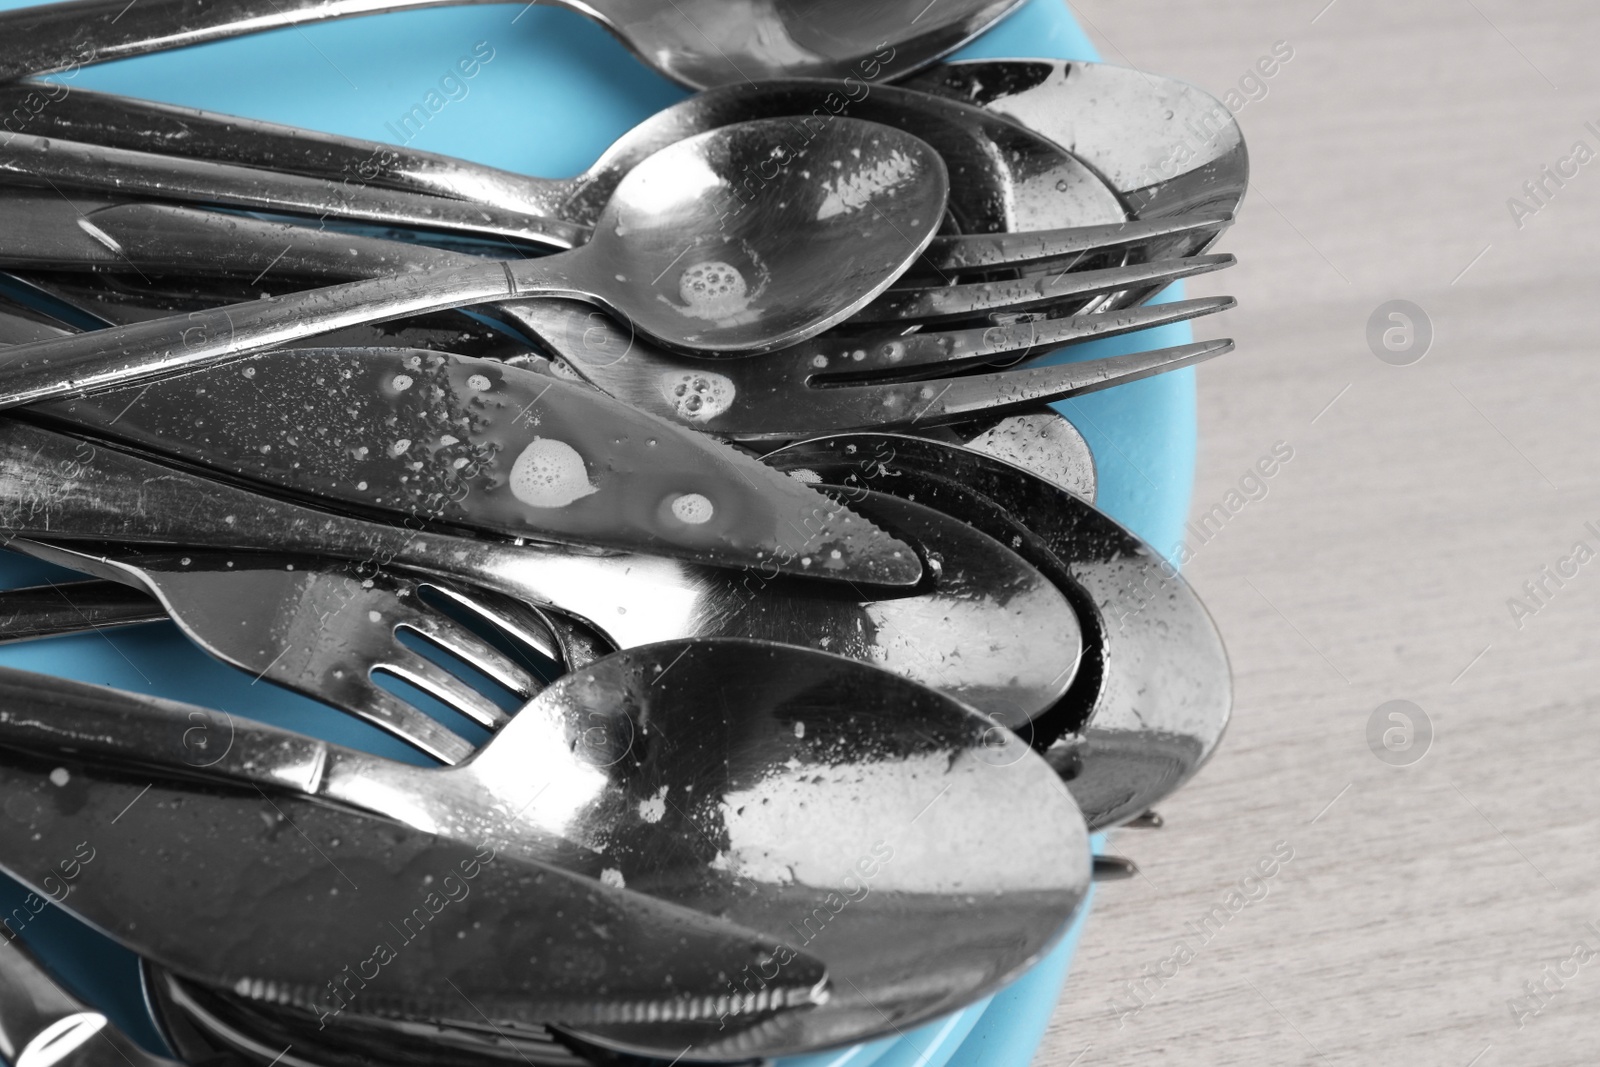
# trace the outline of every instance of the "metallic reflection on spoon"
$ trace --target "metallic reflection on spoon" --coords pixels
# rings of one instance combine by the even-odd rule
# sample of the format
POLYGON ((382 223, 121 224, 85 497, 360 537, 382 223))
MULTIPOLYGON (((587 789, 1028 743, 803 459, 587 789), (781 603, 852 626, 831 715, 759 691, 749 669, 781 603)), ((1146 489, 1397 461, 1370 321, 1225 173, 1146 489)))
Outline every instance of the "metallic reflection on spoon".
MULTIPOLYGON (((1177 80, 1111 64, 1035 59, 968 61, 946 64, 922 74, 910 83, 916 89, 981 107, 1021 123, 1073 153, 1115 190, 1134 218, 1153 219, 1201 211, 1231 218, 1248 187, 1248 154, 1239 128, 1227 106, 1201 89, 1177 80)), ((1152 255, 1195 255, 1213 243, 1219 231, 1185 236, 1152 250, 1152 255)))
POLYGON ((1133 819, 1183 784, 1206 761, 1220 739, 1231 711, 1231 681, 1225 651, 1212 621, 1190 587, 1156 551, 1085 501, 1017 466, 954 445, 897 435, 851 434, 799 443, 769 455, 765 461, 781 468, 834 472, 848 484, 909 496, 961 518, 1005 544, 1058 581, 1078 610, 1086 638, 1085 659, 1064 702, 1032 723, 1034 743, 1066 781, 1092 829, 1103 829, 1133 819))
MULTIPOLYGON (((964 235, 1123 222, 1127 214, 1114 193, 1086 166, 1047 138, 992 113, 954 101, 882 85, 842 86, 834 79, 790 79, 706 91, 659 111, 623 134, 592 166, 573 178, 554 180, 527 176, 411 149, 104 94, 74 92, 36 116, 29 128, 43 146, 65 138, 107 148, 162 152, 171 166, 158 187, 147 187, 149 164, 125 159, 114 180, 108 178, 112 154, 66 163, 83 145, 33 154, 30 170, 50 161, 58 190, 100 189, 124 197, 139 189, 162 200, 206 201, 205 190, 216 202, 265 209, 274 201, 290 212, 338 218, 388 219, 394 225, 431 219, 432 227, 491 238, 498 249, 507 238, 568 248, 586 238, 622 180, 652 154, 691 136, 750 119, 779 119, 785 141, 800 147, 819 137, 837 115, 868 119, 911 133, 938 151, 951 173, 949 216, 964 235), (181 163, 216 162, 259 168, 244 185, 218 187, 215 172, 181 163), (283 174, 355 186, 353 193, 320 194, 292 180, 274 183, 283 174), (459 199, 486 206, 480 220, 459 209, 459 199), (408 194, 385 206, 384 189, 408 194), (433 208, 409 195, 433 193, 433 208)), ((754 178, 770 165, 753 160, 754 178)), ((12 145, 13 157, 28 140, 12 145)))
POLYGON ((762 1015, 624 1015, 578 1024, 596 1040, 647 1053, 681 1049, 688 1061, 781 1054, 864 1040, 952 1011, 997 989, 1046 952, 1081 904, 1089 879, 1088 837, 1080 814, 1047 765, 1014 735, 936 691, 841 657, 744 638, 669 642, 614 654, 552 682, 473 757, 454 768, 419 768, 244 720, 229 720, 229 748, 199 767, 181 753, 197 708, 19 672, 0 670, 0 695, 32 688, 46 713, 0 714, 0 744, 36 751, 60 752, 288 792, 431 832, 443 843, 495 840, 500 856, 552 865, 764 933, 772 940, 767 957, 727 974, 726 995, 759 1004, 790 987, 789 963, 822 959, 832 984, 826 1002, 762 1015))

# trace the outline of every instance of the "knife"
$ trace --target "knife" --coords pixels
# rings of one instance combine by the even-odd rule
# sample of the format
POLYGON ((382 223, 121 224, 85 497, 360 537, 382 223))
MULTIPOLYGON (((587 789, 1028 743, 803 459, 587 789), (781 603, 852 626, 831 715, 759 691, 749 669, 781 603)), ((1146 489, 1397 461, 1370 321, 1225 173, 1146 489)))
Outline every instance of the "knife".
MULTIPOLYGON (((695 1019, 805 1007, 825 997, 826 974, 820 961, 800 953, 783 965, 764 989, 746 994, 729 979, 772 958, 771 939, 690 910, 509 855, 491 837, 475 846, 446 841, 381 818, 258 788, 229 788, 11 749, 0 753, 0 867, 31 888, 37 901, 48 899, 173 972, 261 1001, 294 1006, 332 1024, 343 1014, 525 1023, 610 1024, 656 1017, 695 1019)), ((26 710, 46 718, 63 682, 42 676, 26 710)), ((193 708, 208 729, 224 716, 193 708)))
POLYGON ((29 416, 256 482, 315 503, 335 502, 351 512, 400 518, 410 525, 441 524, 545 541, 605 547, 735 568, 774 567, 780 572, 878 585, 915 585, 921 569, 912 548, 804 483, 769 468, 730 445, 639 411, 588 386, 494 361, 419 350, 362 348, 273 350, 172 378, 31 407, 29 416))
POLYGON ((744 617, 764 628, 794 632, 795 620, 819 616, 835 622, 859 613, 861 593, 824 597, 815 582, 776 581, 774 570, 735 571, 628 553, 596 553, 567 546, 451 536, 369 521, 291 502, 16 420, 0 419, 0 546, 15 537, 310 555, 422 571, 493 591, 578 618, 613 646, 623 648, 704 634, 738 632, 744 617))

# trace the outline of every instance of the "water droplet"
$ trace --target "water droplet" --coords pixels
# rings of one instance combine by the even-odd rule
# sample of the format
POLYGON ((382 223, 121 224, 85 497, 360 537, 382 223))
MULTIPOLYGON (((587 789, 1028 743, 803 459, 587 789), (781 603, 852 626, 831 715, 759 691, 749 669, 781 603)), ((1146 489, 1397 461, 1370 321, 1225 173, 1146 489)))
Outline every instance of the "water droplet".
POLYGON ((391 386, 397 391, 404 391, 408 389, 412 386, 414 380, 410 375, 402 374, 396 374, 391 381, 391 386))
POLYGON ((467 379, 468 386, 475 391, 482 392, 487 392, 490 388, 490 381, 487 376, 480 374, 472 374, 467 379))

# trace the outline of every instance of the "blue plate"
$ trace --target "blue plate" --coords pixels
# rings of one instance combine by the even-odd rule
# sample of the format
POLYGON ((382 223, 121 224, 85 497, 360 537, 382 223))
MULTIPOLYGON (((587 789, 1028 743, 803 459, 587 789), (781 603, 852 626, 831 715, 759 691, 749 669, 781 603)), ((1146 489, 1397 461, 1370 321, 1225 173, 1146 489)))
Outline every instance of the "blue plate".
MULTIPOLYGON (((420 10, 298 28, 88 68, 58 79, 72 86, 112 91, 448 153, 513 170, 557 178, 579 172, 625 130, 686 93, 638 63, 602 29, 572 12, 552 7, 497 5, 420 10), (472 78, 459 77, 457 62, 476 59, 472 78), (427 121, 403 121, 420 104, 427 121)), ((370 727, 221 666, 196 650, 167 623, 0 649, 0 663, 201 703, 415 763, 424 758, 370 727)), ((1089 440, 1100 472, 1100 507, 1148 541, 1170 551, 1179 543, 1193 474, 1195 430, 1193 371, 1185 369, 1057 405, 1089 440)), ((1061 988, 1083 920, 1082 915, 1059 946, 1024 978, 990 999, 905 1034, 841 1051, 783 1060, 784 1067, 912 1067, 1026 1065, 1034 1053, 1061 988)), ((0 918, 44 955, 62 981, 153 1050, 166 1048, 144 1008, 135 957, 52 906, 30 919, 22 887, 0 875, 0 918)), ((958 58, 1023 57, 1094 59, 1097 53, 1060 0, 1033 0, 960 53, 958 58)), ((1124 350, 1181 344, 1191 339, 1186 324, 1079 347, 1069 358, 1092 358, 1124 350)), ((0 585, 14 586, 72 577, 69 573, 8 553, 0 553, 0 585)), ((25 6, 26 0, 0 0, 0 8, 25 6)))

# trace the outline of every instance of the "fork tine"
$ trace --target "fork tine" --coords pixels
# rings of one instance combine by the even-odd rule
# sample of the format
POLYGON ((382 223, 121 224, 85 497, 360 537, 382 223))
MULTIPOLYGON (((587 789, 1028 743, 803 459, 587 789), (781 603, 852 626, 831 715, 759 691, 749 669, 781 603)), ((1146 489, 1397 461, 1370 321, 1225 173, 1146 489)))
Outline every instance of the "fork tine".
POLYGON ((446 764, 454 765, 463 761, 473 754, 475 746, 405 700, 379 686, 364 674, 350 679, 338 691, 317 695, 317 699, 351 713, 408 744, 446 764))
POLYGON ((1230 213, 1200 213, 1164 218, 1026 232, 964 235, 936 237, 905 278, 914 280, 930 273, 939 274, 990 270, 1034 265, 1071 257, 1080 257, 1151 241, 1225 228, 1235 221, 1230 213))
POLYGON ((545 658, 555 661, 562 660, 562 651, 558 640, 536 610, 515 600, 482 590, 474 591, 426 580, 419 585, 480 618, 545 658))
POLYGON ((803 404, 796 402, 792 419, 804 422, 807 434, 862 430, 884 430, 958 422, 979 414, 992 414, 1052 402, 1199 363, 1233 349, 1234 341, 1228 339, 1136 352, 1094 360, 1032 368, 1018 368, 939 379, 823 388, 808 392, 803 404))
POLYGON ((1226 268, 1235 262, 1233 255, 1210 255, 1156 261, 1097 270, 1065 271, 1058 274, 952 285, 889 290, 848 321, 852 324, 900 322, 910 324, 995 313, 1023 311, 1073 296, 1087 296, 1152 285, 1162 286, 1175 280, 1226 268))
POLYGON ((423 655, 397 643, 394 652, 373 666, 372 670, 390 674, 431 695, 447 706, 489 729, 497 729, 510 720, 507 713, 482 693, 423 655))
POLYGON ((416 622, 407 621, 400 626, 419 635, 450 654, 462 660, 524 700, 533 698, 543 685, 532 673, 455 621, 435 614, 423 614, 416 622))
POLYGON ((930 330, 906 335, 888 331, 855 345, 832 345, 834 352, 823 355, 824 338, 810 343, 803 364, 811 385, 830 389, 838 378, 900 376, 919 367, 948 372, 973 362, 1015 358, 1065 345, 1185 321, 1230 309, 1237 305, 1234 297, 1222 296, 1146 305, 1120 310, 957 330, 930 330))

